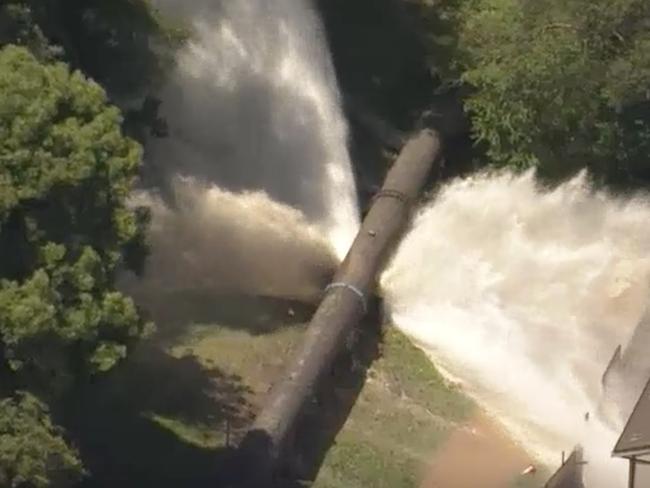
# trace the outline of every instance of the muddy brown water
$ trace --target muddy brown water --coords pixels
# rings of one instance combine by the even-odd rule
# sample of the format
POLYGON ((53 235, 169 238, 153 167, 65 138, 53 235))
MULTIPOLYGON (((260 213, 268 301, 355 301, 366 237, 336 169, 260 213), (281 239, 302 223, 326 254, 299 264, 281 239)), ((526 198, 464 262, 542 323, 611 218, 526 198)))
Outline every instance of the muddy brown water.
POLYGON ((539 472, 523 475, 523 471, 534 462, 522 447, 518 446, 496 422, 483 413, 479 413, 455 430, 436 453, 425 474, 420 488, 508 488, 513 486, 518 477, 540 477, 538 484, 531 481, 533 486, 543 486, 543 481, 539 472))

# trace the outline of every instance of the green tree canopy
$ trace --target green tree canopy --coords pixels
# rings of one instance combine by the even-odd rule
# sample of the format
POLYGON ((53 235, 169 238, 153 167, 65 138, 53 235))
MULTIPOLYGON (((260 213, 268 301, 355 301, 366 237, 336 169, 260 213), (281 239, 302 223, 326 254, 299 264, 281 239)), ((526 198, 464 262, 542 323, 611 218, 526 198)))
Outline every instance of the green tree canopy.
POLYGON ((174 47, 184 36, 183 29, 172 25, 153 8, 148 0, 72 0, 49 2, 41 0, 7 0, 0 8, 0 46, 11 43, 26 46, 41 59, 56 59, 66 61, 73 67, 80 70, 98 82, 114 96, 130 98, 140 95, 147 91, 152 80, 158 80, 167 65, 171 62, 174 47))
POLYGON ((47 408, 31 394, 19 393, 16 399, 0 399, 0 486, 11 488, 45 488, 53 485, 62 486, 69 485, 79 480, 83 470, 76 451, 68 446, 62 436, 61 430, 53 425, 49 417, 47 408))
MULTIPOLYGON (((63 63, 43 64, 25 48, 8 46, 0 50, 0 369, 4 371, 3 386, 12 385, 9 390, 26 389, 45 399, 56 398, 74 379, 109 369, 126 354, 128 346, 148 330, 132 300, 114 289, 114 275, 119 265, 137 269, 142 262, 146 211, 128 207, 127 198, 135 181, 141 160, 141 147, 122 135, 120 111, 108 105, 104 90, 78 72, 71 72, 63 63)), ((22 409, 36 424, 28 429, 36 436, 48 437, 50 447, 60 442, 48 422, 46 412, 27 396, 19 402, 8 400, 0 403, 0 436, 4 436, 2 419, 9 409, 22 409)), ((21 464, 28 471, 15 473, 10 478, 30 477, 32 484, 15 486, 43 486, 39 480, 51 469, 76 468, 63 450, 62 457, 47 456, 47 467, 40 467, 32 461, 21 464)), ((0 477, 12 472, 11 455, 5 452, 0 457, 0 477)), ((34 449, 46 449, 46 443, 33 444, 34 449)))
POLYGON ((650 178, 650 3, 645 0, 595 0, 588 2, 576 0, 470 0, 463 3, 458 13, 461 63, 464 71, 463 78, 474 90, 465 105, 472 117, 476 139, 486 144, 488 156, 496 163, 518 167, 538 166, 543 175, 564 176, 580 167, 589 166, 596 174, 610 180, 650 178))

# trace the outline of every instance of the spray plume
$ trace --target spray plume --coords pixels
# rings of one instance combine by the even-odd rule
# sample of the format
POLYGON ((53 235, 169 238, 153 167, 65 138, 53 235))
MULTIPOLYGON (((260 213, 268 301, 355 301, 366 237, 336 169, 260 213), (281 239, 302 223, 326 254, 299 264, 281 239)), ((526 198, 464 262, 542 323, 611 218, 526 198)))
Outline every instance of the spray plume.
POLYGON ((195 289, 204 293, 239 293, 314 301, 354 237, 359 219, 352 171, 347 148, 347 128, 340 106, 335 75, 319 19, 309 0, 192 0, 157 0, 153 4, 168 15, 183 19, 192 35, 177 54, 175 67, 161 93, 161 115, 168 123, 169 137, 147 141, 145 184, 149 187, 133 197, 134 203, 144 203, 152 209, 151 252, 143 281, 125 277, 122 283, 136 296, 195 289))
POLYGON ((173 182, 174 208, 167 206, 159 196, 148 192, 141 192, 133 197, 134 202, 149 207, 153 216, 149 235, 153 245, 144 277, 133 282, 132 286, 158 295, 172 293, 176 290, 196 291, 212 294, 246 294, 293 299, 309 302, 315 301, 335 269, 336 259, 319 229, 308 223, 301 212, 273 201, 264 192, 231 193, 215 187, 207 187, 191 179, 179 178, 173 182))
MULTIPOLYGON (((478 175, 443 187, 436 198, 421 211, 380 282, 394 323, 412 337, 448 375, 463 383, 468 392, 503 422, 510 432, 544 462, 557 466, 560 452, 582 443, 588 463, 584 481, 591 488, 614 488, 624 486, 626 462, 609 457, 630 406, 619 397, 604 398, 600 380, 617 345, 627 345, 647 308, 650 279, 650 259, 646 256, 650 243, 650 203, 642 198, 617 198, 591 188, 584 173, 550 191, 537 187, 533 172, 522 175, 478 175)), ((629 397, 639 396, 638 380, 626 392, 629 397)), ((648 372, 650 357, 637 358, 647 364, 635 370, 648 372)))
POLYGON ((166 175, 182 174, 236 192, 244 190, 262 190, 274 200, 300 210, 310 222, 316 224, 331 244, 338 257, 343 257, 355 236, 359 218, 356 199, 356 191, 347 146, 347 127, 343 115, 334 71, 324 34, 317 15, 310 0, 243 0, 207 1, 159 0, 157 4, 163 11, 183 17, 190 23, 193 35, 177 55, 177 67, 163 91, 161 113, 169 122, 170 137, 150 142, 148 158, 155 173, 166 175))

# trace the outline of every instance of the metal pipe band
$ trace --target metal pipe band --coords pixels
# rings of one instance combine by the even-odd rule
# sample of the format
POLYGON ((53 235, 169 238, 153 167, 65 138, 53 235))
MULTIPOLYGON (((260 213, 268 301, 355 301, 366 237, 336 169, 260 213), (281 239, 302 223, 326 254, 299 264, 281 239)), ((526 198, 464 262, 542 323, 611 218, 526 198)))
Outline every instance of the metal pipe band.
POLYGON ((411 199, 407 195, 400 191, 391 189, 382 189, 373 196, 373 202, 381 198, 392 198, 396 199, 405 204, 409 203, 411 199))
POLYGON ((368 309, 367 308, 367 300, 363 292, 358 288, 353 285, 347 283, 341 282, 333 282, 326 286, 325 293, 332 289, 337 288, 345 288, 351 291, 359 298, 363 308, 364 313, 367 313, 368 309))

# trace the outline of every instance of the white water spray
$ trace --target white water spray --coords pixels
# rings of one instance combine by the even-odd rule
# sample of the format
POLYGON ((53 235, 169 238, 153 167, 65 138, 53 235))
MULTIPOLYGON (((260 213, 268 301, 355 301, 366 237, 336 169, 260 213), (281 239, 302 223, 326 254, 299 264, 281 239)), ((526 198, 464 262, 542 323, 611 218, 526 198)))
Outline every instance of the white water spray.
MULTIPOLYGON (((177 55, 177 68, 162 93, 161 115, 169 122, 170 134, 168 138, 151 141, 148 147, 148 162, 168 180, 178 174, 234 192, 263 191, 272 199, 301 211, 310 223, 318 226, 339 257, 343 257, 355 236, 359 220, 354 182, 347 146, 347 128, 341 109, 336 79, 321 24, 310 0, 158 0, 154 3, 168 14, 182 16, 191 27, 192 37, 177 55)), ((250 215, 237 217, 254 221, 264 216, 254 214, 255 205, 251 205, 250 215)), ((205 187, 197 187, 197 191, 208 197, 205 187)), ((290 226, 284 232, 297 231, 296 226, 290 226)), ((251 193, 244 193, 240 198, 247 199, 251 193)), ((293 234, 291 238, 300 240, 302 236, 293 234)), ((260 232, 259 240, 267 238, 260 232)))
POLYGON ((583 174, 549 192, 536 187, 533 173, 517 176, 505 174, 494 176, 480 175, 444 186, 435 200, 421 211, 381 281, 394 323, 415 340, 446 372, 462 382, 469 393, 503 422, 510 432, 542 461, 557 467, 561 451, 582 443, 588 463, 584 481, 589 488, 617 488, 625 485, 626 462, 609 457, 626 415, 605 416, 600 380, 618 343, 626 346, 648 305, 650 277, 650 203, 643 198, 621 199, 591 189, 583 174))

